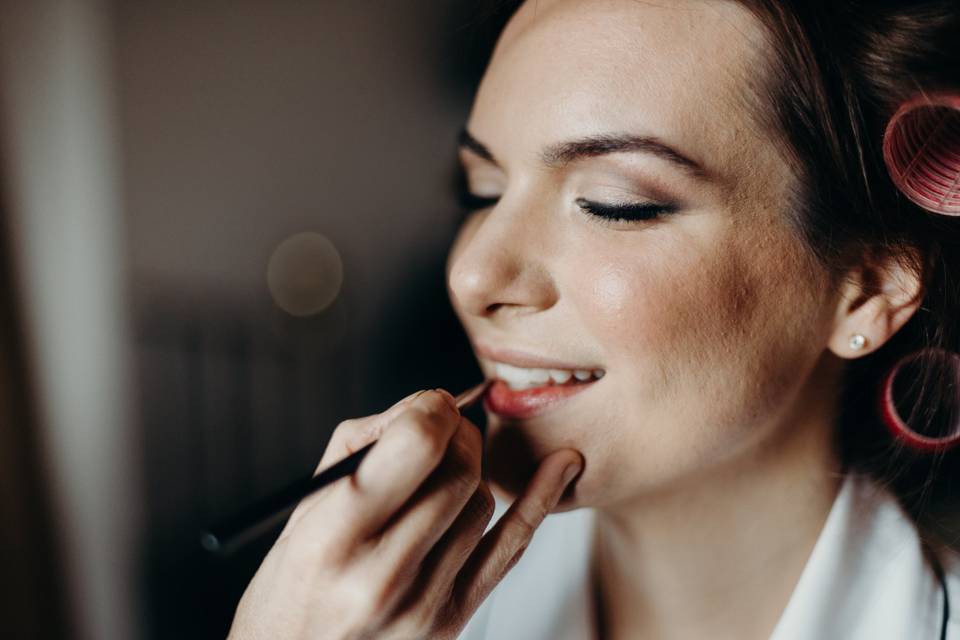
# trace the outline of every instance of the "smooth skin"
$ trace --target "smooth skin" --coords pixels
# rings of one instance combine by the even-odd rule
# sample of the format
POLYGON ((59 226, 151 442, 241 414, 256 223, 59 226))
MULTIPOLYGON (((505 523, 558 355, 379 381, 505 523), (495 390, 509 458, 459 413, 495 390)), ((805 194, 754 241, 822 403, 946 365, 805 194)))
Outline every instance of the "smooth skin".
POLYGON ((773 54, 761 23, 739 3, 707 0, 528 0, 508 23, 478 90, 466 128, 473 140, 459 152, 471 193, 491 201, 466 219, 448 260, 448 284, 455 309, 488 376, 495 368, 483 349, 510 349, 605 369, 605 377, 546 413, 520 421, 489 415, 487 445, 492 487, 499 495, 516 496, 542 456, 566 446, 584 453, 586 464, 574 492, 558 509, 594 508, 597 516, 591 565, 594 578, 594 626, 603 639, 768 638, 791 595, 839 489, 843 469, 834 448, 838 398, 846 361, 880 348, 917 310, 920 282, 898 263, 863 259, 843 277, 832 277, 814 258, 790 222, 797 181, 784 138, 757 116, 771 103, 755 91, 773 54), (651 220, 618 221, 599 218, 578 204, 669 204, 671 211, 651 220), (668 146, 697 165, 693 168, 648 145, 608 154, 609 141, 640 135, 668 146), (600 138, 590 154, 562 162, 556 152, 574 141, 600 138), (867 348, 853 351, 847 341, 855 332, 867 337, 867 348))
POLYGON ((583 465, 579 454, 571 450, 558 451, 545 458, 525 491, 484 536, 494 510, 494 499, 481 474, 482 438, 478 427, 459 414, 452 396, 444 390, 423 390, 409 396, 380 414, 346 421, 337 426, 318 466, 317 472, 376 440, 355 473, 300 502, 243 595, 230 630, 229 640, 403 639, 454 639, 477 607, 520 557, 538 526, 557 503, 563 491, 583 465))
MULTIPOLYGON (((595 508, 594 623, 598 636, 611 639, 767 638, 784 609, 836 495, 842 475, 832 441, 844 361, 881 347, 916 311, 920 282, 897 264, 864 262, 837 283, 817 264, 788 222, 791 191, 797 185, 782 139, 752 118, 750 93, 769 53, 761 25, 737 3, 706 0, 528 0, 506 26, 478 91, 466 129, 478 143, 459 154, 473 194, 493 200, 464 222, 446 265, 451 301, 474 347, 513 349, 571 363, 598 364, 604 378, 540 416, 519 421, 488 414, 487 442, 449 404, 449 394, 430 390, 405 399, 384 413, 340 424, 321 461, 321 469, 378 438, 352 480, 338 482, 302 503, 242 597, 231 633, 231 639, 453 638, 510 567, 547 513, 585 507, 595 508), (599 154, 566 162, 545 162, 544 151, 585 136, 647 136, 668 145, 696 163, 696 171, 647 150, 599 154), (674 212, 643 222, 597 220, 577 204, 582 199, 609 204, 668 203, 674 212), (491 512, 491 489, 515 503, 484 537, 491 512), (574 486, 565 492, 561 471, 576 460, 584 464, 574 486), (853 332, 867 336, 867 349, 852 351, 846 343, 853 332), (481 446, 487 476, 480 478, 481 446)), ((479 365, 492 377, 493 363, 478 354, 479 365)))

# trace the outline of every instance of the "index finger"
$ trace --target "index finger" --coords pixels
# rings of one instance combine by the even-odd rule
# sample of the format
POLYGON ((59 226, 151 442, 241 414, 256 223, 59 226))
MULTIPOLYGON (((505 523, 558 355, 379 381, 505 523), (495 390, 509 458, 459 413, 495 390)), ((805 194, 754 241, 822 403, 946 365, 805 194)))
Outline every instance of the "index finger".
POLYGON ((330 529, 330 514, 336 514, 337 525, 327 533, 339 540, 363 540, 380 530, 438 464, 460 422, 460 416, 449 393, 435 390, 415 394, 406 404, 388 412, 395 415, 380 426, 380 436, 352 475, 301 501, 285 528, 285 532, 302 525, 307 528, 330 529))
POLYGON ((352 507, 357 535, 370 535, 379 530, 412 495, 438 465, 446 452, 450 440, 459 427, 462 417, 448 394, 433 390, 420 395, 410 402, 408 407, 393 419, 347 483, 341 487, 352 507))
POLYGON ((454 597, 462 612, 467 615, 472 613, 516 563, 530 542, 537 528, 560 500, 566 488, 583 467, 582 455, 572 449, 553 454, 541 463, 527 487, 495 524, 482 538, 456 580, 454 597))
MULTIPOLYGON (((388 424, 407 408, 418 397, 428 390, 423 389, 412 393, 382 412, 364 417, 345 420, 338 425, 331 436, 313 475, 315 476, 325 469, 340 461, 379 438, 388 424)), ((309 510, 319 502, 319 497, 315 494, 305 498, 295 507, 288 520, 280 537, 283 538, 309 510)))
POLYGON ((410 405, 412 401, 427 391, 423 389, 412 393, 382 412, 365 417, 348 419, 340 423, 334 431, 330 438, 314 474, 315 475, 327 467, 353 453, 379 438, 388 424, 410 405))

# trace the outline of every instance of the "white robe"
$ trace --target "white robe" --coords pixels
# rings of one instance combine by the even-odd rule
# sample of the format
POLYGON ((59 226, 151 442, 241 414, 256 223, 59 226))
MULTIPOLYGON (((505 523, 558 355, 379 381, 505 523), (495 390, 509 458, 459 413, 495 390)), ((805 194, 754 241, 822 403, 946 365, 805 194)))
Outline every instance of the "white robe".
MULTIPOLYGON (((942 586, 924 557, 917 528, 893 496, 863 475, 847 474, 799 580, 773 632, 770 640, 939 640, 943 616, 942 586)), ((536 532, 525 554, 474 614, 457 640, 593 640, 588 569, 594 511, 590 508, 549 515, 536 532)), ((947 625, 947 640, 960 640, 960 561, 955 553, 942 558, 949 592, 950 619, 947 625)), ((498 499, 493 523, 502 515, 508 505, 498 499)))

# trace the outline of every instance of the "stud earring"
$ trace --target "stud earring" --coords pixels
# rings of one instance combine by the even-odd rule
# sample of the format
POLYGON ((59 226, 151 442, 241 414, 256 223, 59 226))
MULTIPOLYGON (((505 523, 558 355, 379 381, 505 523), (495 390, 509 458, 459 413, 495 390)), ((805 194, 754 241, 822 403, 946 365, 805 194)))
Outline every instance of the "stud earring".
POLYGON ((863 349, 866 344, 866 339, 863 335, 859 334, 853 334, 849 340, 849 345, 851 349, 855 350, 859 350, 863 349))

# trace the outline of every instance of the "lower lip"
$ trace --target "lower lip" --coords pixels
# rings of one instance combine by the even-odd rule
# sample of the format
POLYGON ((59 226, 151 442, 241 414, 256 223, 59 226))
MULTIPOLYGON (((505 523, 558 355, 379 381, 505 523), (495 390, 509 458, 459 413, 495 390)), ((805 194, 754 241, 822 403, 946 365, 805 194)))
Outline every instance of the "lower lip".
POLYGON ((501 417, 515 419, 529 418, 543 414, 568 398, 590 387, 596 380, 581 383, 558 385, 552 385, 522 390, 512 390, 503 380, 496 380, 490 387, 484 397, 484 407, 489 411, 501 417))

